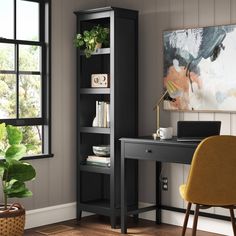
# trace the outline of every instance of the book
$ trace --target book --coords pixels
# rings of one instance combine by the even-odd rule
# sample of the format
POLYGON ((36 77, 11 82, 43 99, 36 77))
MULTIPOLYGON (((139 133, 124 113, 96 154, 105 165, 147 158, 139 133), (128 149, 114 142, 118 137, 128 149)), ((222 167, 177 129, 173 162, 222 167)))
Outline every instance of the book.
POLYGON ((103 123, 104 127, 107 127, 107 104, 108 103, 104 102, 104 110, 103 119, 103 123))
POLYGON ((102 109, 101 105, 101 101, 98 101, 98 127, 102 127, 101 122, 101 109, 102 109))
POLYGON ((106 127, 110 127, 110 103, 106 103, 106 127))
POLYGON ((87 161, 86 163, 87 165, 91 165, 105 167, 110 167, 110 163, 105 163, 97 162, 87 161))
POLYGON ((95 162, 106 163, 110 163, 110 157, 103 157, 92 155, 94 156, 89 156, 87 157, 87 161, 95 162))
POLYGON ((96 101, 96 116, 93 121, 92 126, 94 127, 98 127, 98 101, 96 101))
POLYGON ((110 127, 110 103, 108 102, 100 101, 96 101, 96 116, 93 121, 93 127, 102 127, 106 128, 110 127))
POLYGON ((105 127, 104 124, 104 109, 105 103, 104 102, 100 102, 101 106, 100 120, 100 127, 105 127))

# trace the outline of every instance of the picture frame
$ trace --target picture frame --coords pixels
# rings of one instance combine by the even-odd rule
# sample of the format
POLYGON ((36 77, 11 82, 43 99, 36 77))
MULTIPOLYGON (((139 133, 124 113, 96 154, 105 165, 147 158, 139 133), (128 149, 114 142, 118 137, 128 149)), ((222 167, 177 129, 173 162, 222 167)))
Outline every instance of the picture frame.
POLYGON ((164 60, 163 67, 163 81, 165 90, 170 90, 167 85, 171 84, 177 90, 179 95, 176 97, 166 96, 164 99, 164 109, 168 110, 189 111, 199 111, 236 112, 236 74, 234 70, 236 58, 236 24, 230 24, 232 25, 213 26, 165 31, 163 33, 164 60))

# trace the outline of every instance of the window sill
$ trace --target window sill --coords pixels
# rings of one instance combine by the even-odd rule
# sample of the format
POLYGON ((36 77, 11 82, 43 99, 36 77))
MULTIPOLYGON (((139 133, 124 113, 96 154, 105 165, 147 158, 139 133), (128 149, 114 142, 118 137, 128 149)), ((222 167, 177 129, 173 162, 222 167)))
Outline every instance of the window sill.
POLYGON ((50 158, 54 157, 54 154, 50 153, 52 154, 43 154, 31 156, 27 156, 21 159, 24 160, 28 160, 41 159, 50 158))
MULTIPOLYGON (((41 159, 50 158, 54 157, 54 154, 39 154, 41 155, 29 156, 24 157, 20 160, 30 160, 41 159)), ((0 161, 3 160, 5 161, 5 159, 1 157, 0 156, 0 161)))

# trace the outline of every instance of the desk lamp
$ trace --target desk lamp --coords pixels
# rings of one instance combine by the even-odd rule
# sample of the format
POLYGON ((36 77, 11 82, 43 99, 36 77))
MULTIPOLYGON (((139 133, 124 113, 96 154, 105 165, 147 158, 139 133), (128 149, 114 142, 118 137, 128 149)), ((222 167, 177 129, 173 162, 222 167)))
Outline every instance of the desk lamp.
POLYGON ((160 127, 160 105, 161 103, 164 99, 167 94, 173 99, 177 98, 177 97, 181 96, 182 92, 182 88, 180 88, 177 84, 170 80, 168 80, 166 84, 166 90, 157 102, 155 107, 153 108, 156 109, 157 121, 156 119, 157 129, 161 128, 160 127))

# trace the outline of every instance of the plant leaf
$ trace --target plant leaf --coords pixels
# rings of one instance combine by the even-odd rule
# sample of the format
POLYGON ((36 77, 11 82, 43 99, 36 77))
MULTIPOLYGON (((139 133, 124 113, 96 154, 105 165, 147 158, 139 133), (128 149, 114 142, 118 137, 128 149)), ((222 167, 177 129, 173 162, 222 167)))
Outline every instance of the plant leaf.
POLYGON ((36 172, 34 168, 28 163, 23 163, 19 161, 12 161, 9 166, 8 173, 8 181, 12 180, 13 179, 23 182, 31 180, 35 178, 36 174, 36 172))
POLYGON ((87 31, 84 31, 83 33, 85 37, 89 37, 89 31, 85 30, 87 31))
POLYGON ((6 128, 5 123, 1 123, 0 126, 0 141, 5 137, 6 133, 6 128))
POLYGON ((81 34, 77 34, 76 38, 79 39, 83 38, 82 37, 82 35, 81 34))
POLYGON ((14 198, 15 197, 20 198, 29 197, 33 195, 31 191, 29 191, 26 187, 25 190, 21 192, 8 194, 9 199, 10 198, 14 198))
POLYGON ((19 160, 24 156, 26 152, 26 148, 25 145, 21 144, 14 144, 16 145, 11 145, 7 150, 5 154, 5 159, 9 162, 13 160, 19 160))
POLYGON ((5 189, 5 192, 8 194, 23 192, 26 190, 25 183, 20 181, 15 180, 11 180, 8 185, 5 189))
POLYGON ((23 137, 22 133, 18 127, 15 127, 11 125, 7 125, 6 130, 7 128, 7 132, 9 143, 10 145, 19 144, 21 143, 23 137))

